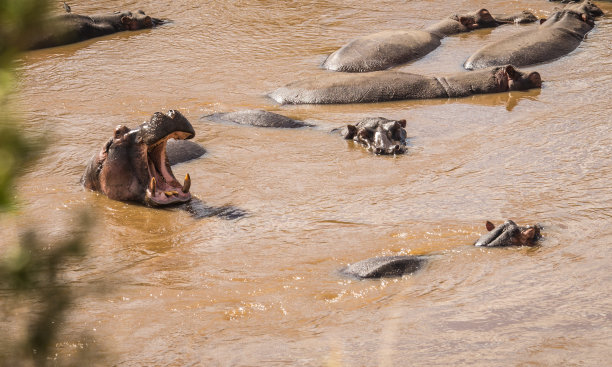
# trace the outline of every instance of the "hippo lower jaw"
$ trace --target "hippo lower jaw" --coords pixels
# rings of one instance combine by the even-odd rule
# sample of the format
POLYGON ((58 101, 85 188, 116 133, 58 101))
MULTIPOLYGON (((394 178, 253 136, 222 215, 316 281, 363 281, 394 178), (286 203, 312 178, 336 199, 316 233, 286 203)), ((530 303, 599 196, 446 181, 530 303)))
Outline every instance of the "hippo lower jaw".
POLYGON ((191 181, 189 174, 185 176, 184 184, 181 185, 179 181, 175 178, 168 162, 166 151, 167 140, 172 139, 183 140, 189 138, 190 134, 178 131, 170 134, 150 145, 146 146, 146 159, 148 167, 149 183, 145 195, 145 203, 152 206, 161 206, 187 202, 191 199, 191 193, 189 192, 191 181))

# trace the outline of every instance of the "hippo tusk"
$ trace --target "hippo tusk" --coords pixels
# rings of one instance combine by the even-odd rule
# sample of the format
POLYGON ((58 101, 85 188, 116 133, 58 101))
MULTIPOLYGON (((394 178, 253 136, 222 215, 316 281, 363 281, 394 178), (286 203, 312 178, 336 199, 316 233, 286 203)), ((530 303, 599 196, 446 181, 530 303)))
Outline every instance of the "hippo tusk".
POLYGON ((191 182, 190 175, 188 174, 186 174, 184 181, 183 187, 182 188, 182 192, 184 193, 188 193, 190 188, 191 182))
POLYGON ((156 186, 156 181, 155 177, 152 177, 149 185, 149 189, 151 193, 151 196, 155 196, 156 186))

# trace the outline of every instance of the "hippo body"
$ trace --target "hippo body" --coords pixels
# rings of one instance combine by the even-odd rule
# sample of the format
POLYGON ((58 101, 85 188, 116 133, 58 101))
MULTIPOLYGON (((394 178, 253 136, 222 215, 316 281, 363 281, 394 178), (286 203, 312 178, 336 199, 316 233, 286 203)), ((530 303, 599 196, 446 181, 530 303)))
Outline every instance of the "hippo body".
POLYGON ((46 29, 40 36, 31 42, 27 49, 31 50, 59 46, 84 41, 92 38, 99 37, 123 31, 146 29, 165 23, 166 21, 148 16, 140 10, 133 13, 128 11, 109 14, 88 16, 69 13, 56 16, 49 19, 46 29))
POLYGON ((323 68, 335 71, 350 72, 365 72, 382 70, 421 58, 438 47, 444 37, 481 28, 495 27, 504 23, 533 21, 537 20, 533 14, 525 12, 518 15, 506 16, 496 20, 485 8, 474 13, 462 16, 454 15, 423 30, 388 30, 364 36, 353 40, 330 55, 323 63, 323 68))
POLYGON ((586 34, 593 28, 594 23, 588 12, 579 12, 572 10, 562 10, 554 14, 535 29, 529 30, 515 34, 509 37, 487 45, 481 48, 468 58, 464 65, 466 69, 471 70, 507 64, 518 66, 523 66, 541 63, 556 59, 565 55, 576 49, 586 34))
POLYGON ((378 155, 391 154, 400 154, 405 153, 407 136, 405 128, 406 124, 406 120, 391 120, 381 117, 370 117, 360 121, 355 125, 350 124, 340 129, 335 129, 331 131, 338 133, 346 140, 352 140, 360 144, 370 151, 378 155))
POLYGON ((249 125, 259 127, 282 128, 299 128, 313 126, 302 121, 292 119, 282 115, 267 111, 261 110, 245 110, 228 113, 217 113, 205 116, 204 117, 210 120, 215 121, 229 123, 234 123, 244 125, 249 125))
POLYGON ((390 277, 398 277, 416 272, 425 264, 426 260, 425 256, 387 256, 383 257, 377 257, 364 260, 350 265, 340 271, 342 275, 353 277, 360 279, 390 277))
POLYGON ((356 74, 327 74, 289 84, 270 93, 269 97, 282 104, 331 104, 354 103, 367 103, 400 100, 417 99, 449 98, 464 97, 476 94, 504 92, 515 90, 524 90, 541 87, 541 79, 537 71, 527 74, 515 69, 511 65, 468 73, 460 73, 442 77, 433 77, 394 71, 380 71, 356 74))
POLYGON ((166 146, 166 154, 168 158, 168 161, 171 166, 177 164, 189 161, 200 157, 206 153, 206 149, 198 143, 188 140, 184 140, 168 139, 166 146))
POLYGON ((155 113, 148 122, 143 123, 135 129, 131 129, 123 125, 118 126, 115 130, 114 136, 105 144, 100 152, 94 155, 88 164, 82 179, 83 186, 91 190, 98 191, 115 200, 126 201, 135 201, 154 206, 188 202, 191 198, 189 191, 191 183, 190 176, 186 175, 184 184, 179 183, 172 173, 166 149, 167 143, 169 139, 183 140, 192 138, 196 133, 188 120, 178 111, 170 110, 167 114, 155 113))

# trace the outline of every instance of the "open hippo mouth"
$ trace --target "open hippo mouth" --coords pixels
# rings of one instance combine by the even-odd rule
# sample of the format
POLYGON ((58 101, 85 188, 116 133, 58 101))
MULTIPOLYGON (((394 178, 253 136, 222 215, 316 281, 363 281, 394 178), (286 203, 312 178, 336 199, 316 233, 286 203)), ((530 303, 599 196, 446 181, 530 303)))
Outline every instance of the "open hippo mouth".
POLYGON ((190 187, 191 181, 189 174, 186 174, 183 185, 176 179, 171 169, 166 150, 167 143, 169 139, 183 140, 192 138, 195 134, 191 125, 178 111, 170 110, 166 115, 159 113, 154 114, 149 123, 143 124, 137 133, 143 140, 143 153, 146 157, 148 177, 148 184, 145 195, 145 202, 150 205, 156 206, 187 202, 191 199, 190 187))
POLYGON ((541 237, 540 231, 541 227, 538 225, 530 225, 523 227, 521 227, 511 220, 508 220, 501 225, 497 227, 492 223, 487 220, 486 227, 489 232, 480 237, 475 243, 474 246, 491 247, 516 246, 534 246, 541 237))
POLYGON ((113 200, 128 201, 136 201, 155 206, 167 205, 188 202, 191 198, 189 191, 191 184, 190 175, 186 175, 183 185, 175 178, 171 168, 166 148, 169 139, 173 138, 181 140, 190 139, 195 135, 195 131, 187 119, 179 111, 171 110, 167 113, 156 112, 149 121, 142 124, 135 129, 131 129, 124 125, 120 125, 115 129, 114 134, 103 147, 101 151, 93 156, 89 162, 81 181, 85 187, 92 190, 101 192, 113 200))

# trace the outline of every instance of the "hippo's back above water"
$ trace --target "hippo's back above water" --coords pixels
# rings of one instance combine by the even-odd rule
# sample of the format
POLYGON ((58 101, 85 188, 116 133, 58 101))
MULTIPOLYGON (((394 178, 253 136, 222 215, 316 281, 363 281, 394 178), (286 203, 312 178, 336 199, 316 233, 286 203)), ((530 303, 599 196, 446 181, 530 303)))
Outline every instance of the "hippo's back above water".
POLYGON ((383 257, 377 257, 368 259, 352 264, 341 270, 342 274, 362 279, 367 278, 396 277, 415 272, 421 268, 425 264, 426 260, 424 256, 387 256, 383 257))
POLYGON ((536 64, 556 59, 569 53, 578 47, 586 34, 592 29, 593 25, 592 21, 587 14, 565 10, 554 14, 537 28, 518 33, 496 42, 486 45, 478 50, 465 62, 464 67, 469 70, 484 68, 507 64, 511 64, 515 66, 523 66, 536 64))
POLYGON ((299 128, 309 126, 313 126, 302 121, 292 119, 288 117, 275 113, 263 110, 245 110, 243 111, 239 111, 227 113, 217 113, 205 116, 204 118, 214 121, 229 123, 234 123, 244 125, 249 125, 259 127, 286 128, 299 128))
POLYGON ((381 70, 413 60, 417 59, 427 54, 439 46, 441 38, 429 32, 420 30, 393 30, 381 32, 355 39, 330 55, 323 63, 323 67, 330 70, 348 72, 359 72, 381 70))

